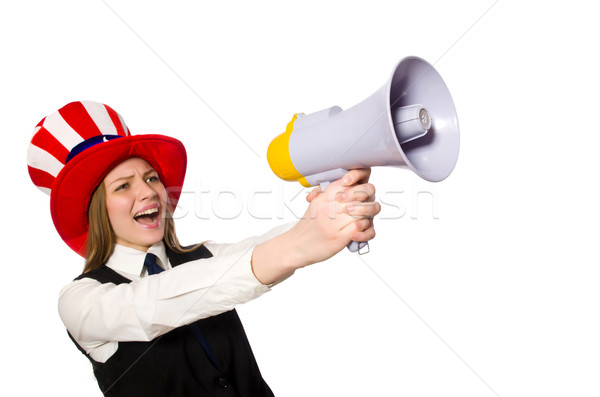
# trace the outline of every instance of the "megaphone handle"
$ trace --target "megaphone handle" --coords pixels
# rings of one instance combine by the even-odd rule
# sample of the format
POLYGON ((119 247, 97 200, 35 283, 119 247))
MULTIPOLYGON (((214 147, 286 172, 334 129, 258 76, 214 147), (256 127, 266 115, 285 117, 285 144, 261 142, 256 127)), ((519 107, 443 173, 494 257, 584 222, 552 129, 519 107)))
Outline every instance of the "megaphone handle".
MULTIPOLYGON (((361 255, 368 253, 370 250, 368 242, 362 242, 352 241, 347 245, 347 249, 351 252, 358 252, 360 256, 361 255), (366 251, 362 250, 366 247, 366 251)), ((321 191, 325 191, 325 190, 330 183, 331 182, 321 182, 320 185, 321 191)))
POLYGON ((347 249, 352 252, 358 252, 360 256, 361 255, 368 253, 369 253, 370 250, 368 242, 360 242, 352 241, 347 245, 347 249), (362 249, 366 247, 366 252, 362 249))

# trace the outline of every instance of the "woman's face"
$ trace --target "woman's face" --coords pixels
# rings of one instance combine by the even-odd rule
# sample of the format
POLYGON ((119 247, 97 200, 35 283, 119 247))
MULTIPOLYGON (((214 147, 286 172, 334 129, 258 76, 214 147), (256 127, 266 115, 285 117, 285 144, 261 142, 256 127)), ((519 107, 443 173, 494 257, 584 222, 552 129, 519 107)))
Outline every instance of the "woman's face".
POLYGON ((106 194, 106 205, 110 223, 116 236, 116 243, 143 251, 147 251, 148 247, 162 240, 164 233, 164 224, 167 194, 164 186, 160 180, 158 174, 146 161, 139 158, 130 158, 117 166, 108 173, 104 179, 106 194))

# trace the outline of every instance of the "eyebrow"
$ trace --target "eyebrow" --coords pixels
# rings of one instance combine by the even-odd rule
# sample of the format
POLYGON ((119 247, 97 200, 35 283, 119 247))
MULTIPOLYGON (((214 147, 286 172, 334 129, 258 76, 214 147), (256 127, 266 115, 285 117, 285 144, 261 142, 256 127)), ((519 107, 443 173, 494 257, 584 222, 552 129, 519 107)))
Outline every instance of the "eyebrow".
MULTIPOLYGON (((124 180, 128 180, 132 179, 135 175, 133 174, 125 176, 121 177, 120 177, 108 183, 107 186, 110 186, 119 181, 124 180)), ((149 169, 143 173, 143 177, 145 178, 146 177, 150 174, 155 172, 158 173, 152 168, 149 169)))

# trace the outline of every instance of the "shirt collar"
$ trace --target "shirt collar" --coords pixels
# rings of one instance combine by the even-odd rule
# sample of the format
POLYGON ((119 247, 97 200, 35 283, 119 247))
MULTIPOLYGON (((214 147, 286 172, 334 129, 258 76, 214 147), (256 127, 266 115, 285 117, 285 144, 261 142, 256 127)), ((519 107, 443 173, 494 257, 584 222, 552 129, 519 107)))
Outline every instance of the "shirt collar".
POLYGON ((147 253, 152 253, 158 257, 158 265, 165 269, 170 268, 163 240, 149 247, 147 252, 142 251, 132 248, 117 244, 115 244, 113 253, 107 262, 106 266, 121 273, 126 273, 138 277, 145 275, 144 261, 147 253))

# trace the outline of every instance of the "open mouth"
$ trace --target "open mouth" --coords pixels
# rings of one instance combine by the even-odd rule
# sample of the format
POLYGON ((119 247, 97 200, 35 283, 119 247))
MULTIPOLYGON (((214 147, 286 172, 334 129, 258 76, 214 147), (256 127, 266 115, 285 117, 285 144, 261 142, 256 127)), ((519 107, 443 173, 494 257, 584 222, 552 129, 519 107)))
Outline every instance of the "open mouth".
POLYGON ((156 207, 150 208, 139 212, 134 215, 134 220, 139 223, 146 226, 151 226, 156 224, 158 220, 159 214, 159 209, 157 205, 156 207))

